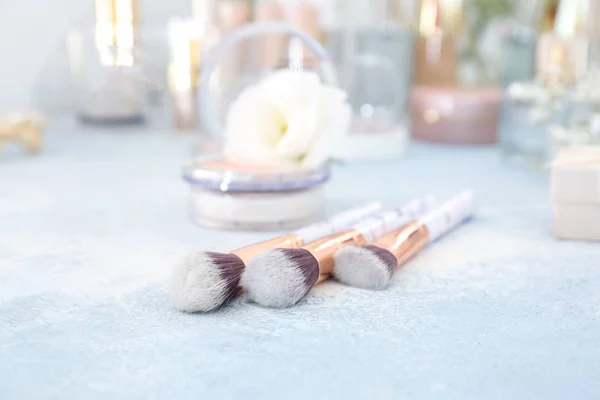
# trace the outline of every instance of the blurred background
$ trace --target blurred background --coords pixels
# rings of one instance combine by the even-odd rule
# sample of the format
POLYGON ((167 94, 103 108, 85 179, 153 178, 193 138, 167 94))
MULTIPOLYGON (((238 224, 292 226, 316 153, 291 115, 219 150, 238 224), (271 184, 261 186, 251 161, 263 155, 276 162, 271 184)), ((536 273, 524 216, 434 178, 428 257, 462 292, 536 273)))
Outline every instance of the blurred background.
MULTIPOLYGON (((600 20, 598 0, 238 0, 63 0, 51 2, 4 0, 0 4, 1 47, 4 61, 0 67, 0 112, 13 114, 35 109, 47 121, 70 119, 83 127, 135 128, 149 131, 212 134, 203 117, 206 107, 199 98, 200 77, 211 50, 222 44, 222 38, 248 23, 282 22, 309 34, 326 50, 334 66, 336 83, 346 90, 353 109, 351 135, 335 156, 350 161, 400 157, 411 140, 460 145, 498 145, 507 162, 542 170, 561 146, 597 144, 600 125, 596 78, 599 29, 593 22, 600 20)), ((284 35, 268 34, 236 41, 221 59, 207 84, 212 108, 222 120, 229 105, 245 86, 275 69, 286 67, 322 70, 324 61, 307 45, 284 35)))

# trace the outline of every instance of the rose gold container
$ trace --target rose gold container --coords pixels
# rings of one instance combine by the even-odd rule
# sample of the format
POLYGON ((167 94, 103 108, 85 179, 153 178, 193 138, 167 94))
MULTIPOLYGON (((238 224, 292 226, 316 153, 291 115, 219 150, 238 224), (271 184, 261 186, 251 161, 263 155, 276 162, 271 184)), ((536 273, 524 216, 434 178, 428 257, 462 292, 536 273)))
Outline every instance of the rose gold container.
POLYGON ((500 114, 501 90, 497 88, 467 87, 447 87, 417 86, 412 90, 410 107, 412 130, 412 136, 416 139, 425 141, 458 144, 488 144, 495 143, 497 139, 497 130, 500 114))

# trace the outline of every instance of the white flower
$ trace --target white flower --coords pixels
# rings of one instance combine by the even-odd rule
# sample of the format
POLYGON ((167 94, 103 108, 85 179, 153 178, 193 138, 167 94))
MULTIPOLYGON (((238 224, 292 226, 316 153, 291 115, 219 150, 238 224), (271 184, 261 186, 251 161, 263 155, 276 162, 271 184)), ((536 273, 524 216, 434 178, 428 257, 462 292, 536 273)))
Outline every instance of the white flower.
POLYGON ((242 163, 266 165, 286 168, 290 167, 313 168, 327 162, 334 148, 348 131, 352 111, 346 100, 346 93, 340 89, 323 84, 316 73, 304 71, 280 70, 257 83, 245 89, 231 106, 227 115, 225 153, 229 159, 242 163))

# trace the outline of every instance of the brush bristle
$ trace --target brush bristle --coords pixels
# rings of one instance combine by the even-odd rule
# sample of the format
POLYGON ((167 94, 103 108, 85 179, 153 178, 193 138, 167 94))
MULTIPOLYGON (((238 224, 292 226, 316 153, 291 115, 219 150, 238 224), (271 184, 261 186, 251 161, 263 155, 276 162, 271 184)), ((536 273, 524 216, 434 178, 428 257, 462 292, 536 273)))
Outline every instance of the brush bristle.
POLYGON ((247 298, 256 303, 263 306, 277 308, 289 307, 300 301, 315 284, 319 275, 319 266, 317 261, 311 253, 304 249, 268 249, 255 257, 242 274, 241 285, 247 298))
POLYGON ((335 260, 334 277, 339 281, 347 285, 360 288, 375 290, 380 290, 387 287, 392 277, 397 264, 397 259, 392 253, 380 247, 368 245, 369 246, 347 246, 338 251, 335 255, 335 260))
POLYGON ((171 289, 174 306, 177 310, 187 312, 206 312, 214 310, 231 300, 238 292, 240 278, 245 266, 242 260, 234 254, 229 254, 209 252, 199 252, 188 256, 175 266, 172 274, 171 289))

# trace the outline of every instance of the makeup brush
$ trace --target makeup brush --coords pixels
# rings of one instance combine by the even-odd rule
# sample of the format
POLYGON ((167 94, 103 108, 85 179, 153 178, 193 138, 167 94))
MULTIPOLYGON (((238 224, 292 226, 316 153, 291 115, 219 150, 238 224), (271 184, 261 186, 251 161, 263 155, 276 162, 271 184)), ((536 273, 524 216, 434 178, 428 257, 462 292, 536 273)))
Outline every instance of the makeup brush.
POLYGON ((414 200, 403 207, 392 211, 385 212, 364 222, 352 229, 340 232, 295 249, 268 249, 263 251, 252 260, 242 274, 241 283, 246 298, 260 305, 268 307, 281 308, 292 306, 302 299, 314 285, 327 279, 333 270, 335 252, 347 245, 363 245, 379 237, 404 225, 433 208, 435 200, 430 197, 414 200))
POLYGON ((348 246, 341 249, 334 255, 335 267, 333 274, 335 279, 350 286, 374 290, 380 290, 387 287, 397 266, 402 265, 429 243, 434 241, 472 216, 475 208, 475 196, 473 191, 468 190, 458 194, 440 206, 413 222, 376 240, 374 244, 363 246, 348 246))
POLYGON ((373 202, 335 215, 328 220, 310 225, 290 234, 247 246, 229 253, 199 252, 188 256, 177 264, 172 271, 171 286, 171 292, 174 305, 177 310, 188 312, 206 312, 214 310, 226 303, 238 294, 240 277, 247 263, 253 259, 255 255, 265 249, 272 248, 297 248, 303 245, 347 228, 381 211, 381 204, 373 202))

